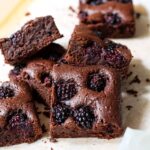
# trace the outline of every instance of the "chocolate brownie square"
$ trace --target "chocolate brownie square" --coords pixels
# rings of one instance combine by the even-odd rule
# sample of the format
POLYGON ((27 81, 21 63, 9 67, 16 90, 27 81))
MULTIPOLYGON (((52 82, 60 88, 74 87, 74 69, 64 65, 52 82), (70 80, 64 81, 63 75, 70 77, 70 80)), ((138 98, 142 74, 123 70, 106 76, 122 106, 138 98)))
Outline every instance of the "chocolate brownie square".
POLYGON ((67 65, 54 65, 52 75, 54 82, 52 88, 52 97, 51 106, 52 110, 50 118, 50 135, 54 138, 92 137, 96 137, 109 139, 117 137, 121 135, 123 130, 122 125, 120 107, 120 78, 114 69, 109 68, 102 66, 78 67, 67 65))
POLYGON ((101 33, 103 37, 118 38, 126 38, 131 37, 134 35, 135 31, 135 24, 134 11, 133 7, 132 0, 86 0, 80 0, 79 12, 79 16, 80 22, 86 25, 91 29, 93 30, 101 33))
POLYGON ((29 143, 33 142, 41 137, 42 133, 38 118, 36 113, 35 108, 32 102, 32 97, 29 88, 25 83, 21 82, 2 82, 0 86, 0 146, 5 146, 22 143, 26 142, 29 143))
POLYGON ((18 63, 20 64, 15 64, 14 68, 10 70, 9 74, 9 78, 12 80, 20 80, 20 75, 24 67, 26 67, 27 64, 33 60, 34 61, 36 59, 43 59, 57 62, 57 61, 63 57, 66 52, 66 49, 60 45, 56 43, 51 43, 51 44, 42 49, 41 51, 32 57, 28 60, 27 60, 24 62, 18 63))
POLYGON ((51 16, 47 16, 45 17, 39 17, 26 23, 20 30, 13 34, 10 38, 6 38, 0 39, 0 47, 5 58, 5 62, 10 64, 14 64, 19 63, 34 55, 35 54, 40 51, 51 43, 57 39, 62 37, 62 36, 59 32, 54 22, 54 20, 51 16))
POLYGON ((80 26, 76 26, 73 33, 68 46, 68 50, 66 54, 61 61, 61 62, 78 66, 95 65, 103 65, 108 66, 114 68, 123 76, 125 76, 127 72, 132 56, 130 50, 125 46, 114 42, 107 39, 102 40, 98 35, 97 32, 93 32, 92 30, 88 29, 83 25, 78 25, 80 26))
MULTIPOLYGON (((20 75, 20 79, 28 83, 33 90, 42 98, 43 102, 49 106, 50 104, 51 98, 52 78, 51 74, 53 66, 55 62, 42 59, 37 59, 28 63, 27 65, 22 71, 20 75)), ((36 99, 39 100, 41 99, 36 99)))

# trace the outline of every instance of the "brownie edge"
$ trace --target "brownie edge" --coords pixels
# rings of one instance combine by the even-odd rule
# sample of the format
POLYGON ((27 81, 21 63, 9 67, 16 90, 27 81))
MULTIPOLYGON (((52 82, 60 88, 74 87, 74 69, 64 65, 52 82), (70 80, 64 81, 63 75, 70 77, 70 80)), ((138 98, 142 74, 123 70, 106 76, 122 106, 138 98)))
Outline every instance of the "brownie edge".
POLYGON ((0 39, 0 48, 5 58, 5 62, 13 65, 14 64, 19 63, 34 55, 35 54, 40 51, 45 47, 57 39, 62 37, 62 36, 59 32, 55 24, 54 20, 52 16, 46 16, 44 17, 39 17, 26 23, 22 28, 13 34, 8 38, 6 38, 0 39))

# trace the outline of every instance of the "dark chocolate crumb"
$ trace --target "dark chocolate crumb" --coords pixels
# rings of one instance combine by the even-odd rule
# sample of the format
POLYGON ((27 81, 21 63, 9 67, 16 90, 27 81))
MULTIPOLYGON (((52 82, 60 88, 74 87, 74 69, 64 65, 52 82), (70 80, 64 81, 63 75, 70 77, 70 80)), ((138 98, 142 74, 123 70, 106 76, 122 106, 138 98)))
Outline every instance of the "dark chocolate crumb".
POLYGON ((131 110, 133 107, 134 106, 128 105, 125 107, 129 110, 131 110))
POLYGON ((51 150, 54 150, 52 147, 51 150))
POLYGON ((47 130, 44 124, 40 127, 42 128, 42 132, 45 133, 47 132, 47 130))
POLYGON ((57 143, 55 142, 59 142, 54 138, 50 138, 50 142, 57 143))
POLYGON ((26 12, 25 15, 26 16, 28 16, 32 14, 30 12, 26 12))
POLYGON ((127 74, 127 78, 128 78, 134 73, 132 71, 127 74))
POLYGON ((75 9, 71 6, 69 6, 69 10, 70 10, 74 13, 76 13, 75 9))
POLYGON ((134 80, 130 81, 129 85, 130 83, 130 85, 134 83, 136 83, 140 84, 141 82, 141 81, 137 75, 132 79, 134 80))
POLYGON ((150 79, 148 78, 145 80, 148 84, 150 81, 150 79))
POLYGON ((136 19, 139 19, 141 17, 141 13, 137 12, 135 13, 136 19))
POLYGON ((48 118, 50 117, 50 112, 46 111, 45 112, 44 110, 43 115, 48 118))
POLYGON ((126 91, 129 95, 134 95, 132 96, 137 97, 138 91, 131 89, 126 91))

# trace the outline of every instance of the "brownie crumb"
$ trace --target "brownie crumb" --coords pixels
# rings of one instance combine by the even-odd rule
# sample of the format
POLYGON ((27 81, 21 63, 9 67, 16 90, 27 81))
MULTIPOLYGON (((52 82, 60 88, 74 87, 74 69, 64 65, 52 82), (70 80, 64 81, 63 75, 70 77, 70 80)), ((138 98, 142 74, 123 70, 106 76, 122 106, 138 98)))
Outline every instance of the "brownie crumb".
POLYGON ((26 16, 30 16, 32 14, 30 12, 26 12, 25 15, 26 16))
POLYGON ((51 109, 49 107, 45 106, 44 108, 45 112, 46 110, 49 111, 51 109))
POLYGON ((132 85, 130 84, 136 83, 140 84, 141 82, 141 81, 137 75, 133 78, 133 80, 128 84, 132 85))
POLYGON ((134 65, 133 63, 133 67, 136 67, 135 63, 134 65))
POLYGON ((128 78, 134 73, 132 71, 127 74, 127 78, 128 78))
POLYGON ((37 112, 37 114, 41 114, 43 112, 37 112))
POLYGON ((139 19, 141 17, 141 13, 137 12, 135 13, 136 19, 139 19))
POLYGON ((126 91, 129 95, 134 95, 132 96, 137 97, 138 91, 131 89, 126 91))
POLYGON ((71 6, 69 6, 69 10, 70 10, 74 13, 76 13, 75 9, 71 6))
POLYGON ((50 138, 50 142, 57 143, 55 142, 59 142, 54 138, 50 138))
POLYGON ((128 105, 125 107, 129 110, 131 110, 133 107, 134 106, 128 105))
POLYGON ((145 80, 148 84, 150 81, 150 79, 148 78, 145 80))
POLYGON ((45 133, 47 132, 47 130, 44 124, 40 127, 42 128, 42 132, 45 133))
POLYGON ((46 111, 45 112, 44 110, 43 115, 48 118, 50 117, 50 112, 46 111))

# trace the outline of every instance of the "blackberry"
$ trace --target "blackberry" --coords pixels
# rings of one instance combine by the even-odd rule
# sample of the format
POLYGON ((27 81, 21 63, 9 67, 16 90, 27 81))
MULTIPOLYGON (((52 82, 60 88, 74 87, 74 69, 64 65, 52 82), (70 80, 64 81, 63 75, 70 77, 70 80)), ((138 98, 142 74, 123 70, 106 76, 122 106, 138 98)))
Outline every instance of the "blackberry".
POLYGON ((12 86, 11 88, 9 84, 9 86, 7 85, 8 86, 1 85, 0 88, 0 99, 5 98, 9 98, 14 96, 15 94, 14 89, 13 91, 12 86))
POLYGON ((109 40, 105 41, 106 47, 105 45, 105 50, 111 52, 112 52, 117 48, 117 44, 111 41, 107 41, 109 40))
POLYGON ((133 1, 129 0, 119 0, 119 2, 126 3, 131 3, 133 1))
POLYGON ((49 73, 47 73, 43 72, 40 76, 40 79, 43 84, 45 84, 45 86, 50 87, 51 87, 52 83, 52 78, 49 73))
POLYGON ((86 3, 92 5, 98 5, 103 3, 107 0, 86 0, 86 3))
POLYGON ((13 110, 10 112, 9 113, 7 116, 7 120, 9 127, 13 128, 21 125, 25 124, 28 118, 26 114, 24 113, 23 112, 20 108, 19 110, 13 110))
POLYGON ((74 110, 73 115, 73 116, 75 120, 78 125, 79 126, 83 128, 90 129, 92 128, 93 123, 95 119, 94 113, 93 112, 89 106, 82 106, 78 107, 78 108, 74 110))
POLYGON ((104 58, 104 59, 107 63, 108 64, 113 67, 117 68, 121 68, 125 66, 127 64, 127 60, 125 59, 123 55, 122 55, 118 52, 116 51, 114 51, 110 53, 105 53, 104 58))
POLYGON ((65 122, 65 120, 69 117, 70 113, 70 112, 69 108, 65 105, 61 104, 56 104, 58 105, 55 105, 52 111, 54 120, 55 120, 57 124, 61 124, 65 122))
POLYGON ((107 13, 104 17, 107 24, 112 25, 117 25, 121 23, 121 17, 116 13, 107 13))
POLYGON ((97 72, 93 72, 95 73, 90 73, 87 78, 87 84, 88 88, 95 91, 100 92, 103 90, 104 90, 104 89, 106 85, 106 78, 104 77, 105 76, 97 72))
POLYGON ((70 100, 74 95, 75 97, 75 95, 77 92, 77 88, 76 88, 77 86, 74 80, 72 79, 70 79, 66 81, 64 80, 59 80, 56 84, 55 89, 56 87, 56 96, 58 101, 65 101, 70 100))

